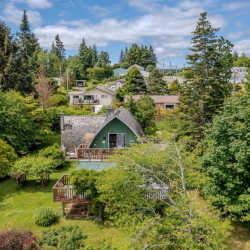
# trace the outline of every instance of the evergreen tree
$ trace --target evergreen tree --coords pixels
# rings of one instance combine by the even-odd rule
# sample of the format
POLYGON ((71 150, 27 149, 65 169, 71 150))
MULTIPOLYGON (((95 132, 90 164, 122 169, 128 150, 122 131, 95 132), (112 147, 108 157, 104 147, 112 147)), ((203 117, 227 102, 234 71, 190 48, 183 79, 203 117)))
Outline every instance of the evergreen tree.
POLYGON ((105 67, 105 66, 110 64, 111 63, 110 61, 110 57, 108 53, 108 52, 101 51, 101 52, 98 57, 98 62, 97 60, 96 66, 101 67, 105 67))
POLYGON ((124 62, 125 60, 125 55, 122 49, 121 51, 119 59, 119 62, 120 64, 124 62))
POLYGON ((0 22, 0 59, 1 57, 0 64, 0 90, 5 91, 12 90, 19 91, 23 95, 31 93, 34 89, 32 82, 32 74, 30 70, 28 54, 24 52, 19 53, 17 44, 13 40, 13 36, 10 35, 10 28, 6 26, 4 22, 0 22))
POLYGON ((162 79, 163 77, 162 72, 161 74, 157 68, 155 68, 149 76, 147 81, 148 87, 147 85, 148 94, 153 95, 164 95, 168 94, 168 86, 166 82, 162 79))
POLYGON ((137 64, 140 65, 141 63, 141 58, 140 49, 138 45, 137 44, 133 44, 127 54, 125 60, 127 62, 131 65, 137 64))
POLYGON ((149 52, 151 59, 151 64, 150 62, 151 65, 156 66, 157 62, 158 63, 156 55, 154 52, 153 48, 150 44, 149 51, 149 52))
POLYGON ((145 82, 143 77, 139 69, 134 67, 134 68, 131 69, 126 76, 125 84, 125 88, 127 93, 130 93, 134 95, 139 95, 147 93, 145 92, 147 91, 145 82))
POLYGON ((93 67, 93 53, 91 49, 86 45, 85 40, 84 38, 83 38, 79 48, 79 52, 78 54, 80 62, 81 62, 82 68, 83 73, 86 74, 86 70, 89 68, 93 67))
POLYGON ((22 49, 20 50, 23 52, 27 53, 27 54, 30 58, 35 51, 37 46, 39 46, 38 40, 35 36, 31 31, 30 26, 28 19, 28 16, 25 10, 24 11, 21 24, 20 25, 20 32, 16 34, 19 40, 18 42, 20 43, 22 49))
POLYGON ((233 53, 233 57, 234 61, 238 61, 237 60, 239 57, 239 55, 237 51, 234 51, 233 53))
POLYGON ((125 58, 126 57, 128 53, 128 48, 126 46, 124 54, 125 58))
POLYGON ((145 47, 143 46, 142 45, 140 51, 141 59, 140 57, 141 65, 142 66, 145 68, 148 68, 146 67, 153 64, 154 66, 155 64, 152 60, 151 55, 146 45, 145 47))
POLYGON ((192 38, 193 47, 191 48, 192 54, 187 56, 188 64, 190 65, 187 69, 193 71, 193 79, 187 79, 181 92, 181 102, 185 107, 185 112, 189 112, 190 118, 196 120, 197 124, 200 128, 205 127, 207 122, 211 122, 212 116, 223 103, 224 99, 230 92, 230 84, 228 81, 229 73, 232 66, 232 56, 231 52, 232 48, 232 44, 223 38, 219 39, 216 38, 216 32, 220 29, 213 28, 211 24, 207 19, 207 11, 201 14, 192 38))
POLYGON ((57 34, 55 38, 55 43, 53 40, 52 45, 52 47, 51 52, 57 56, 60 60, 60 61, 64 62, 66 59, 65 49, 63 43, 60 39, 59 35, 57 34))
POLYGON ((97 49, 96 44, 94 44, 92 50, 92 66, 93 66, 97 63, 98 59, 98 53, 97 49))

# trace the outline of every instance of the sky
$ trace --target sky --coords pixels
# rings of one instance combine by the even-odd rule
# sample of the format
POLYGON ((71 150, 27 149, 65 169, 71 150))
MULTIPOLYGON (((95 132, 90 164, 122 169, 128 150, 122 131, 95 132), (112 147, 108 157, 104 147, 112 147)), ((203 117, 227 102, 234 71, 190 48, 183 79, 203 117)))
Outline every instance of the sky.
POLYGON ((26 10, 28 15, 32 31, 37 37, 42 48, 50 50, 53 39, 58 33, 67 51, 67 55, 76 55, 83 36, 88 46, 92 46, 95 42, 99 51, 105 51, 109 52, 112 64, 117 63, 119 59, 120 51, 126 47, 130 47, 132 43, 148 45, 152 45, 159 61, 158 67, 162 68, 164 57, 165 68, 168 68, 171 62, 172 67, 176 67, 180 68, 186 63, 185 56, 190 53, 192 33, 195 28, 201 12, 208 11, 208 17, 214 28, 220 28, 217 36, 223 36, 234 44, 234 48, 240 55, 243 51, 250 56, 250 1, 222 0, 203 0, 203 1, 191 0, 80 0, 0 0, 0 20, 4 21, 11 29, 12 33, 19 31, 19 27, 24 10, 26 10))

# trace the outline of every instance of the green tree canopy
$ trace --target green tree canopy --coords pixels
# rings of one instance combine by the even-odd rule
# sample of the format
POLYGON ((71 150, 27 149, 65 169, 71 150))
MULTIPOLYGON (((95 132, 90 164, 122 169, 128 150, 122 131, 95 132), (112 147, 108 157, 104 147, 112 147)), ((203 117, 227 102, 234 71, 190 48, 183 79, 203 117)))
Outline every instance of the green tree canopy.
POLYGON ((81 64, 79 57, 79 56, 75 55, 77 56, 71 56, 67 59, 66 63, 67 65, 67 69, 68 69, 72 72, 74 73, 76 79, 79 80, 80 80, 82 75, 83 75, 81 64))
POLYGON ((233 64, 234 67, 245 67, 250 68, 250 58, 245 55, 238 57, 237 60, 234 61, 233 64))
POLYGON ((213 122, 206 132, 206 137, 204 141, 204 153, 202 166, 204 170, 211 179, 204 190, 206 194, 216 197, 215 204, 235 214, 239 217, 248 221, 250 220, 249 203, 250 178, 249 174, 250 168, 250 155, 249 151, 250 143, 250 119, 249 115, 250 105, 249 93, 235 98, 230 98, 227 100, 219 113, 214 117, 213 122))
POLYGON ((6 141, 14 148, 16 152, 25 151, 29 149, 33 145, 35 140, 34 136, 35 128, 32 117, 26 104, 24 98, 20 94, 13 91, 6 93, 0 92, 0 138, 6 141))
POLYGON ((87 69, 93 67, 93 53, 91 49, 87 46, 84 38, 83 37, 82 42, 78 50, 78 54, 80 62, 81 62, 82 71, 85 75, 87 69))
POLYGON ((127 92, 135 95, 142 94, 146 93, 147 89, 146 90, 146 85, 143 77, 141 73, 138 68, 134 67, 135 68, 130 69, 128 73, 125 78, 126 79, 125 84, 125 88, 127 92))
POLYGON ((10 174, 10 172, 15 160, 17 159, 17 155, 15 153, 14 149, 4 141, 1 138, 0 140, 0 178, 2 178, 10 174))
POLYGON ((151 72, 156 68, 154 66, 150 64, 150 65, 147 66, 145 70, 145 71, 150 72, 151 72))
POLYGON ((148 78, 147 85, 148 83, 147 90, 150 95, 164 95, 168 94, 168 87, 167 83, 163 80, 163 76, 156 67, 150 74, 148 78))

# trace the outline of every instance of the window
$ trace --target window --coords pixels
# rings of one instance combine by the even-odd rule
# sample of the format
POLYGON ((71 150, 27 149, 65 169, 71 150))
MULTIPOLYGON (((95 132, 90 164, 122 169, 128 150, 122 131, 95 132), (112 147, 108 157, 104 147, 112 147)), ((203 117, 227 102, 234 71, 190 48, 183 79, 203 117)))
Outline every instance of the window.
POLYGON ((109 148, 124 148, 126 145, 126 134, 124 133, 118 133, 116 134, 109 134, 109 148))
POLYGON ((101 95, 101 98, 108 98, 108 95, 101 95))
POLYGON ((166 109, 174 109, 175 107, 175 105, 173 104, 165 104, 164 107, 166 109))
POLYGON ((77 95, 73 95, 73 98, 77 98, 78 100, 79 96, 77 95))

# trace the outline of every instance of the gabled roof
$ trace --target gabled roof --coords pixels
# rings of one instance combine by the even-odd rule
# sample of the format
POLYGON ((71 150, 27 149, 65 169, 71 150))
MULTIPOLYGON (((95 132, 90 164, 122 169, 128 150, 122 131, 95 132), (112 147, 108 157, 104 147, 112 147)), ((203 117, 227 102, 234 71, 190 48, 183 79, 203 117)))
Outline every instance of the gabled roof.
MULTIPOLYGON (((180 104, 179 97, 178 95, 173 96, 161 95, 149 95, 149 97, 151 97, 154 101, 154 103, 169 103, 180 104)), ((140 95, 133 95, 132 97, 136 102, 139 98, 140 100, 140 95)), ((127 95, 126 95, 124 99, 124 102, 127 103, 129 98, 131 97, 127 95)))
POLYGON ((110 89, 104 87, 100 87, 99 85, 95 88, 98 89, 107 93, 111 94, 112 95, 116 95, 116 92, 110 89))
POLYGON ((92 143, 99 132, 110 122, 114 119, 116 118, 118 119, 130 128, 133 132, 138 138, 145 137, 145 135, 142 129, 140 124, 136 119, 128 110, 121 106, 116 110, 108 117, 107 118, 104 124, 102 124, 102 125, 96 133, 94 137, 92 139, 88 146, 89 147, 92 143))
POLYGON ((139 68, 143 68, 144 70, 144 67, 137 64, 135 64, 131 66, 127 69, 132 69, 134 67, 139 68))

